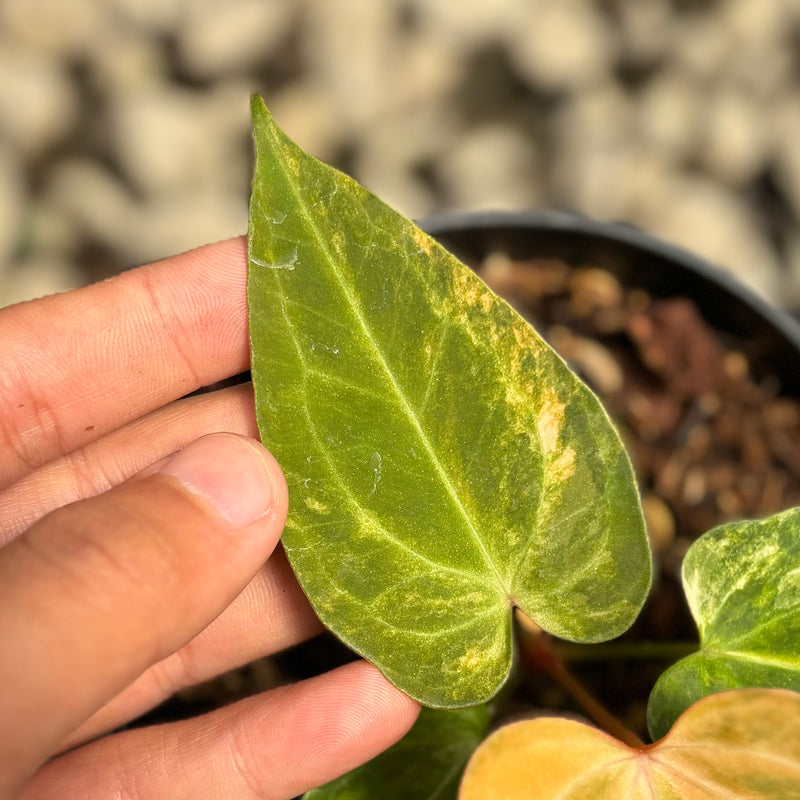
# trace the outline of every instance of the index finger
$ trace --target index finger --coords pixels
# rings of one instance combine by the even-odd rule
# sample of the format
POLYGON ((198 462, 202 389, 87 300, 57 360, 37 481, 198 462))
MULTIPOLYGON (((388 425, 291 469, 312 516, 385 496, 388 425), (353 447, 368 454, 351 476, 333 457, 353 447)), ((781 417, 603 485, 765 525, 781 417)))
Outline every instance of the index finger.
POLYGON ((242 237, 206 246, 120 275, 115 278, 74 291, 16 305, 0 310, 0 487, 8 485, 27 472, 203 386, 246 370, 249 363, 246 300, 246 239, 242 237))

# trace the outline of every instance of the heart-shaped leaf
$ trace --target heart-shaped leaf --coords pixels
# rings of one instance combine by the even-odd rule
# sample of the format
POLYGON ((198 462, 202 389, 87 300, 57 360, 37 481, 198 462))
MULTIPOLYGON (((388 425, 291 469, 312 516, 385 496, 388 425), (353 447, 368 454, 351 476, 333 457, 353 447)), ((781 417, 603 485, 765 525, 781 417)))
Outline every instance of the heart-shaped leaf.
POLYGON ((683 562, 682 575, 684 590, 700 634, 700 649, 667 670, 656 683, 648 704, 648 725, 654 738, 662 736, 682 711, 704 695, 729 689, 751 687, 779 687, 800 691, 800 507, 760 521, 749 521, 723 525, 702 536, 691 546, 683 562))
POLYGON ((466 763, 485 735, 490 720, 486 706, 481 705, 464 709, 446 711, 423 708, 416 723, 405 737, 388 750, 363 766, 320 788, 307 793, 303 800, 452 800, 456 800, 459 783, 466 763))
POLYGON ((543 718, 515 723, 498 730, 478 748, 466 768, 458 800, 607 800, 614 797, 629 800, 715 800, 740 798, 780 800, 800 799, 800 694, 778 689, 748 689, 715 694, 696 703, 680 717, 666 737, 655 744, 642 748, 632 748, 585 724, 558 718, 543 718))
POLYGON ((322 622, 408 694, 429 706, 454 707, 475 704, 493 696, 508 675, 512 652, 511 618, 515 604, 549 632, 574 640, 595 641, 613 637, 631 625, 649 589, 650 560, 632 469, 615 430, 598 402, 528 324, 468 269, 412 224, 347 177, 307 155, 278 130, 260 97, 253 97, 256 169, 250 209, 248 298, 257 417, 262 438, 281 463, 289 482, 291 505, 283 542, 294 571, 322 622))

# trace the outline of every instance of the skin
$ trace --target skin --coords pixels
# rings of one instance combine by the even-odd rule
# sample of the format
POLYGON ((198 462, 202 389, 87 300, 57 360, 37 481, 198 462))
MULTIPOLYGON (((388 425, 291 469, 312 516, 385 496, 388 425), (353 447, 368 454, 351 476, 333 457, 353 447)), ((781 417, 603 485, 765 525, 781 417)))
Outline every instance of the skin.
POLYGON ((321 629, 277 545, 287 511, 287 488, 278 464, 258 442, 249 385, 186 398, 192 391, 248 369, 246 296, 246 245, 241 238, 197 249, 83 289, 0 309, 0 798, 157 799, 285 800, 332 779, 371 758, 400 738, 413 723, 419 708, 364 661, 254 697, 189 721, 109 733, 178 690, 308 638, 321 629))

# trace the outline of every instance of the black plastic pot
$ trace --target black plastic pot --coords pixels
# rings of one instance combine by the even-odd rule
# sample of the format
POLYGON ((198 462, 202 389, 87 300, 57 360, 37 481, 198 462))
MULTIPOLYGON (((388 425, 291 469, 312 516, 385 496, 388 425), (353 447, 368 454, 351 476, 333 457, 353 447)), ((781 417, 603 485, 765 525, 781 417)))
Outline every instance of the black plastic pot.
POLYGON ((705 318, 713 327, 741 338, 751 346, 756 370, 779 377, 784 392, 800 397, 800 324, 793 317, 764 301, 730 275, 682 249, 666 243, 624 224, 597 222, 570 212, 546 211, 449 213, 433 216, 421 221, 422 227, 462 260, 476 266, 490 253, 500 251, 514 259, 537 257, 561 258, 571 264, 590 264, 606 269, 627 286, 642 288, 657 297, 687 296, 692 298, 705 318))

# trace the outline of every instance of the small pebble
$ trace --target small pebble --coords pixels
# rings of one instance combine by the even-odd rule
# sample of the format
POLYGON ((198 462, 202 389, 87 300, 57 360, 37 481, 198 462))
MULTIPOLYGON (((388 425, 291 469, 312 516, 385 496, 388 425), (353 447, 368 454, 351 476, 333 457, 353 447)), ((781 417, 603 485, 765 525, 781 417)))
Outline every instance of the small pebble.
POLYGON ((728 377, 734 380, 742 381, 748 377, 749 373, 749 364, 747 359, 741 352, 732 351, 725 354, 723 361, 723 368, 728 377))
POLYGON ((696 505, 700 503, 706 495, 707 483, 704 471, 698 468, 692 467, 685 473, 682 492, 684 502, 688 505, 696 505))
POLYGON ((658 495, 652 492, 647 492, 642 499, 642 504, 650 545, 654 552, 659 555, 663 554, 672 546, 676 532, 675 521, 672 513, 665 501, 658 495))
POLYGON ((610 395, 617 393, 624 387, 624 374, 618 362, 606 347, 594 340, 582 337, 573 337, 571 344, 564 353, 566 359, 576 367, 579 372, 595 389, 603 394, 610 395))
POLYGON ((510 54, 517 68, 534 84, 546 90, 574 90, 596 83, 610 72, 618 43, 610 23, 591 3, 580 0, 540 0, 535 14, 529 14, 514 31, 510 44, 510 54))
POLYGON ((570 302, 573 312, 578 316, 585 316, 599 310, 621 306, 623 291, 618 280, 611 273, 606 270, 595 268, 579 268, 574 271, 569 283, 571 293, 570 302))

